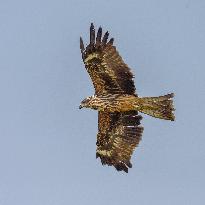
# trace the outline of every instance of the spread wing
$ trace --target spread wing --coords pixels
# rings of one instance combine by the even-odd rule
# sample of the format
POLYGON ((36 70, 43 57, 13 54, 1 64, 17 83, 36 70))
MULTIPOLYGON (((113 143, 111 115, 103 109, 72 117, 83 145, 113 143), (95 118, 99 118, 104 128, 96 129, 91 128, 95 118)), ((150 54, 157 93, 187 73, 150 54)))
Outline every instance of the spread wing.
POLYGON ((98 114, 98 128, 97 143, 96 157, 100 157, 102 164, 106 164, 110 166, 114 166, 118 171, 124 170, 122 171, 128 172, 128 168, 132 167, 131 161, 130 163, 131 156, 135 148, 140 142, 143 130, 143 127, 139 126, 141 118, 143 117, 139 116, 137 111, 130 111, 121 113, 115 112, 117 113, 111 113, 100 111, 98 114))
POLYGON ((102 29, 100 26, 95 39, 95 30, 93 24, 91 24, 90 29, 90 42, 85 49, 82 38, 80 38, 80 47, 83 61, 88 72, 90 76, 94 86, 96 95, 109 94, 109 93, 114 94, 116 93, 121 94, 135 94, 135 87, 133 79, 134 77, 130 69, 124 62, 113 44, 114 40, 112 37, 108 42, 109 33, 107 31, 102 38, 102 29))

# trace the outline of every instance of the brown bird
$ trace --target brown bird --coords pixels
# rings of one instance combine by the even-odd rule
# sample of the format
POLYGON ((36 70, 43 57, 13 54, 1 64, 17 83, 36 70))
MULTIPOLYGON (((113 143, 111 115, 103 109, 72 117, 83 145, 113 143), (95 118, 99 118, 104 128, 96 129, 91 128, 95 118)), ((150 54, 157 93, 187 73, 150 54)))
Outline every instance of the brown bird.
POLYGON ((100 157, 102 164, 106 164, 110 166, 114 166, 118 171, 124 170, 123 171, 128 172, 128 168, 132 167, 130 160, 133 152, 141 139, 143 128, 140 124, 142 117, 138 115, 138 111, 149 115, 156 118, 174 121, 174 111, 172 99, 174 95, 173 93, 157 97, 138 97, 133 80, 134 77, 129 67, 124 62, 113 44, 114 40, 112 37, 108 42, 109 33, 107 31, 102 38, 102 29, 100 26, 96 36, 94 26, 91 22, 90 31, 90 42, 85 49, 82 38, 80 38, 80 46, 82 57, 85 67, 91 78, 95 89, 95 93, 94 95, 83 100, 78 108, 82 108, 84 107, 98 110, 98 126, 96 158, 100 157))

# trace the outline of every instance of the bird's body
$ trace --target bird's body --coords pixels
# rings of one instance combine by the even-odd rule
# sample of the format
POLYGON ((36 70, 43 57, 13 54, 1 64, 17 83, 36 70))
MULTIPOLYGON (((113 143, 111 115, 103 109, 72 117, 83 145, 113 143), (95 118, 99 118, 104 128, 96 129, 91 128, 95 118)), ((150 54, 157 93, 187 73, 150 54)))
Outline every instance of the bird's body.
POLYGON ((172 112, 171 111, 173 110, 172 101, 169 99, 173 97, 173 93, 167 95, 163 96, 155 97, 145 97, 141 98, 134 95, 128 95, 124 94, 122 95, 118 94, 114 94, 104 95, 98 96, 96 95, 89 97, 89 101, 84 107, 90 108, 93 109, 100 111, 113 112, 126 112, 132 110, 136 110, 154 117, 163 119, 168 120, 174 120, 174 116, 172 112), (168 113, 164 111, 169 111, 168 113))
POLYGON ((113 44, 114 39, 112 38, 107 42, 109 33, 107 31, 102 39, 102 31, 101 26, 98 30, 96 38, 93 24, 91 24, 90 31, 90 44, 85 48, 82 40, 80 37, 80 47, 84 64, 88 73, 89 73, 95 89, 95 94, 92 96, 85 99, 81 102, 80 108, 84 107, 98 110, 98 128, 96 157, 100 157, 102 164, 113 165, 118 170, 123 170, 128 173, 128 168, 132 167, 130 160, 132 154, 135 148, 139 143, 144 128, 140 126, 140 121, 142 117, 138 115, 138 111, 160 119, 170 120, 174 121, 173 106, 173 93, 157 97, 138 97, 135 87, 133 79, 134 76, 129 68, 124 62, 113 44))
POLYGON ((107 95, 103 95, 99 96, 96 95, 89 97, 89 102, 85 107, 87 106, 88 108, 95 109, 99 111, 116 112, 123 112, 133 110, 135 110, 135 106, 133 102, 134 102, 135 99, 136 101, 140 99, 135 96, 131 95, 125 95, 127 94, 122 95, 116 94, 111 94, 107 95))

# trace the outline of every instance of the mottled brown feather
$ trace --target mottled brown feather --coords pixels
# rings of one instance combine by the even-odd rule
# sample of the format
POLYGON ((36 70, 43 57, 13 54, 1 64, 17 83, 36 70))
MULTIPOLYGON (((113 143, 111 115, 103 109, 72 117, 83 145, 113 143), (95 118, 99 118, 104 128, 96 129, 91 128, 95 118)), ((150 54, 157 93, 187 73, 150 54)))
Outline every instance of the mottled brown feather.
POLYGON ((95 39, 95 31, 94 26, 95 25, 91 24, 90 31, 90 42, 84 50, 82 38, 80 41, 80 46, 83 60, 86 68, 92 80, 95 90, 95 95, 102 95, 111 93, 112 94, 125 94, 136 95, 135 91, 135 87, 133 79, 134 77, 130 69, 124 62, 113 44, 114 40, 112 37, 108 42, 109 33, 107 31, 102 38, 102 27, 99 28, 97 33, 96 42, 95 39))
POLYGON ((127 112, 120 113, 118 112, 113 113, 103 112, 99 112, 98 117, 98 128, 97 143, 96 157, 100 157, 102 164, 106 164, 110 166, 114 166, 118 171, 123 171, 128 172, 128 168, 132 167, 131 161, 130 163, 131 156, 134 150, 139 143, 140 142, 143 130, 143 127, 139 126, 141 121, 142 117, 138 115, 137 111, 129 111, 127 112))

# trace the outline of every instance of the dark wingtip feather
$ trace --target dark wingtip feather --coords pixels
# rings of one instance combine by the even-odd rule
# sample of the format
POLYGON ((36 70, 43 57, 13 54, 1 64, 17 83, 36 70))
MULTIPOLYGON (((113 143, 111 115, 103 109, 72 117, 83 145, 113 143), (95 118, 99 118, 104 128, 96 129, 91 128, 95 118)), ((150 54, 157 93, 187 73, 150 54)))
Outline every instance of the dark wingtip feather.
POLYGON ((114 41, 114 38, 111 38, 108 43, 108 44, 113 45, 114 41))
POLYGON ((132 164, 129 160, 126 164, 129 168, 132 168, 132 164))
POLYGON ((172 98, 175 96, 174 93, 171 93, 167 95, 171 96, 169 97, 172 98))
POLYGON ((99 153, 96 153, 96 159, 101 156, 100 155, 99 153))
POLYGON ((91 23, 90 30, 90 44, 93 45, 95 44, 95 31, 93 23, 91 23))
POLYGON ((81 36, 80 39, 80 48, 82 56, 83 61, 85 58, 84 49, 85 51, 84 44, 81 36))
POLYGON ((80 47, 81 51, 84 51, 84 45, 82 37, 80 37, 80 47))
POLYGON ((126 171, 124 172, 128 173, 128 167, 125 167, 127 166, 123 163, 119 163, 115 165, 114 165, 117 171, 126 171))
POLYGON ((104 45, 106 44, 109 36, 109 32, 107 31, 104 35, 102 42, 104 45))
POLYGON ((102 36, 102 29, 100 26, 97 33, 96 41, 96 45, 100 45, 102 36))

